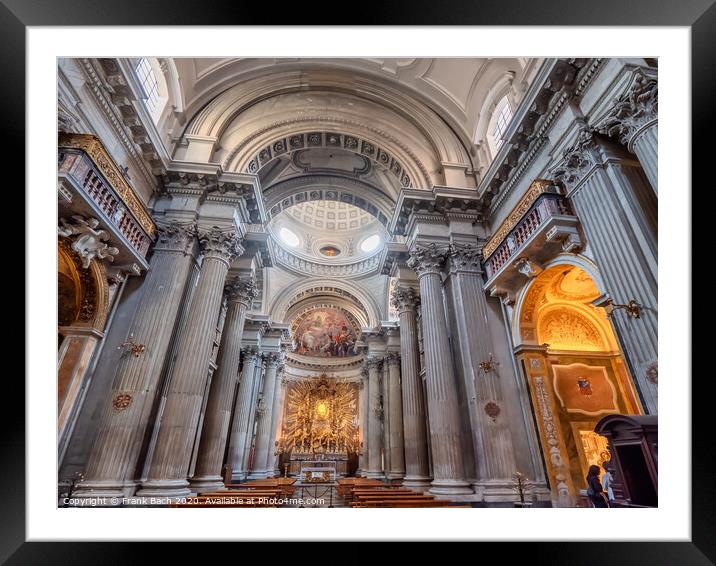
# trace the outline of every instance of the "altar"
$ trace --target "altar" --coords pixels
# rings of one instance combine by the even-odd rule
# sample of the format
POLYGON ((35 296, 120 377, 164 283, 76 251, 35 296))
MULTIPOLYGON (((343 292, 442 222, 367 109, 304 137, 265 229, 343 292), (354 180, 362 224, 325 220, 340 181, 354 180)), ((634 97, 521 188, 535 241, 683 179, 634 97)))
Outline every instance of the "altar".
POLYGON ((326 472, 330 475, 330 481, 334 480, 338 477, 346 476, 348 471, 348 454, 309 454, 291 453, 287 469, 287 475, 300 478, 302 480, 306 477, 306 473, 310 473, 308 477, 323 477, 326 472))

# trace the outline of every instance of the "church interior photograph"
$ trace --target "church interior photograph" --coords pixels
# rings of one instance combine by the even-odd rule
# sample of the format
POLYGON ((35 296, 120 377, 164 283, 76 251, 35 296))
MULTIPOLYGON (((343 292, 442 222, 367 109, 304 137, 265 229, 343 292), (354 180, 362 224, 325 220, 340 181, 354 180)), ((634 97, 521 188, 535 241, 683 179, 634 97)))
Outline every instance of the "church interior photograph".
POLYGON ((215 507, 219 508, 658 507, 658 319, 657 246, 658 62, 652 58, 198 58, 147 57, 135 58, 57 58, 57 507, 215 507))

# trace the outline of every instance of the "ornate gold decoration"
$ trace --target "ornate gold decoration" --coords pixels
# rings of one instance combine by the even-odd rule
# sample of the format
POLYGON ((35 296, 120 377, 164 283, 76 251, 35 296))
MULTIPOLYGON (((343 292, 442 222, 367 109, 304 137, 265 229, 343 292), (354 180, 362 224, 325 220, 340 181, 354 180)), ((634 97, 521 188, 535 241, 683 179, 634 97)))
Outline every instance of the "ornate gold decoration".
POLYGON ((112 404, 115 410, 119 412, 126 410, 131 404, 132 400, 132 396, 128 394, 118 394, 113 400, 112 404))
POLYGON ((491 352, 489 355, 489 359, 481 361, 479 364, 480 369, 486 373, 492 372, 495 366, 500 366, 499 362, 495 361, 491 352))
POLYGON ((59 147, 80 149, 88 155, 114 189, 148 235, 153 238, 156 232, 156 227, 149 213, 132 188, 127 182, 124 176, 109 154, 100 140, 95 136, 88 134, 78 134, 61 132, 59 136, 59 147))
POLYGON ((643 306, 634 299, 630 299, 627 304, 615 304, 612 299, 608 299, 605 304, 605 309, 608 317, 611 317, 613 310, 624 309, 628 316, 635 319, 640 317, 643 307, 643 306))
POLYGON ((360 440, 358 428, 355 424, 357 417, 357 384, 328 377, 323 374, 316 378, 304 379, 296 382, 288 389, 286 397, 287 407, 287 414, 281 437, 279 449, 281 453, 299 452, 304 453, 344 454, 358 452, 360 440))
POLYGON ((590 321, 572 309, 560 308, 550 311, 539 319, 538 332, 540 342, 550 344, 551 349, 603 350, 605 346, 598 332, 590 321))
POLYGON ((127 340, 116 349, 120 350, 124 350, 124 352, 131 351, 134 357, 138 357, 144 352, 146 348, 144 344, 135 343, 133 335, 134 334, 130 334, 127 340))
POLYGON ((527 212, 537 199, 549 186, 554 185, 551 181, 540 179, 535 179, 530 186, 527 191, 492 236, 483 247, 483 257, 488 258, 499 246, 509 233, 517 224, 527 212))

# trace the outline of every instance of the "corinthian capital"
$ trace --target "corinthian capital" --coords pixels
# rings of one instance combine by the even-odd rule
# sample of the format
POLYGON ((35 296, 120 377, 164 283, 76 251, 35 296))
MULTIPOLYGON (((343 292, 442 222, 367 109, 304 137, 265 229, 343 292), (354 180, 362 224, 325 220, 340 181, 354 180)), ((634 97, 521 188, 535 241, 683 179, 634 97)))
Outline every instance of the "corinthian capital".
POLYGON ((168 251, 177 251, 186 252, 194 241, 197 234, 197 227, 195 223, 191 222, 180 222, 176 220, 157 220, 158 236, 156 248, 168 251))
POLYGON ((658 83, 655 76, 649 76, 639 69, 635 74, 634 79, 627 91, 614 102, 614 106, 609 115, 599 126, 598 131, 603 134, 617 138, 631 150, 630 144, 633 140, 633 136, 646 125, 657 120, 658 112, 658 83))
POLYGON ((563 152, 561 160, 551 169, 553 177, 557 180, 562 182, 568 191, 578 185, 586 175, 598 161, 597 154, 597 144, 593 132, 584 128, 579 134, 575 143, 563 152))
POLYGON ((227 283, 225 288, 228 300, 231 302, 236 301, 242 303, 248 307, 250 307, 254 299, 258 296, 259 292, 253 281, 254 280, 243 280, 236 278, 227 283))
POLYGON ((449 246, 444 244, 428 243, 429 244, 415 246, 409 253, 410 256, 407 262, 408 266, 417 272, 419 277, 432 273, 440 273, 442 267, 448 254, 449 246))
POLYGON ((280 357, 278 353, 271 352, 273 353, 268 353, 264 355, 265 362, 268 368, 273 367, 278 368, 280 361, 280 357))
POLYGON ((239 239, 237 235, 234 231, 228 231, 217 227, 199 229, 199 241, 202 249, 206 256, 222 260, 228 263, 238 256, 242 254, 244 250, 239 244, 239 239))
POLYGON ((415 310, 419 297, 414 288, 396 285, 393 290, 391 297, 391 303, 393 307, 397 309, 399 313, 408 310, 415 310))
POLYGON ((481 260, 482 254, 481 249, 477 244, 461 243, 452 243, 449 248, 449 253, 451 268, 463 271, 481 272, 481 260))
POLYGON ((382 366, 383 360, 379 358, 373 357, 371 357, 366 360, 366 366, 369 370, 374 369, 378 369, 382 366))
POLYGON ((400 353, 396 352, 390 352, 386 357, 386 363, 390 366, 400 366, 401 358, 400 353))

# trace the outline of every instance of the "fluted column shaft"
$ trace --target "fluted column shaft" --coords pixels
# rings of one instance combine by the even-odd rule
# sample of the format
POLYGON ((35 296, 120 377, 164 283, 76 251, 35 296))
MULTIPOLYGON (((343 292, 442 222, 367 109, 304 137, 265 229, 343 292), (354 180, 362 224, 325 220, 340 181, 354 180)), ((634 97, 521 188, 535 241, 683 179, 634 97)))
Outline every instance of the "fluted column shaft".
POLYGON ((364 476, 368 466, 368 382, 368 370, 364 368, 362 372, 362 378, 359 386, 360 390, 359 394, 360 412, 359 416, 360 420, 360 430, 362 442, 362 449, 359 458, 359 464, 358 475, 364 476))
POLYGON ((366 363, 368 371, 368 435, 369 439, 368 448, 368 458, 366 474, 369 477, 378 477, 382 475, 381 470, 381 460, 380 455, 381 441, 380 392, 380 385, 379 372, 381 361, 374 358, 369 358, 366 363))
POLYGON ((282 471, 279 468, 279 460, 277 451, 275 449, 280 441, 282 432, 284 403, 287 381, 283 374, 284 366, 279 366, 275 393, 272 412, 272 416, 271 433, 270 438, 273 444, 269 446, 269 457, 268 455, 269 466, 274 475, 281 475, 282 471))
POLYGON ((418 343, 418 332, 416 318, 416 307, 417 295, 412 288, 396 286, 391 300, 399 313, 401 356, 401 384, 405 463, 405 475, 403 484, 407 486, 425 487, 430 480, 427 439, 425 403, 420 375, 420 363, 418 343))
POLYGON ((264 478, 269 476, 273 470, 272 462, 269 462, 269 454, 271 439, 272 408, 278 379, 278 369, 280 361, 277 354, 268 354, 263 396, 258 408, 257 413, 256 446, 251 475, 257 478, 264 478))
POLYGON ((123 353, 118 361, 111 392, 103 408, 98 431, 89 459, 84 481, 78 495, 85 491, 92 496, 120 496, 133 494, 135 486, 135 471, 138 467, 140 451, 149 425, 149 420, 158 391, 160 379, 193 263, 196 249, 196 225, 169 222, 160 225, 159 238, 154 251, 149 270, 141 288, 141 297, 130 328, 135 342, 145 346, 145 350, 136 357, 130 353, 123 353))
POLYGON ((209 491, 220 489, 224 487, 221 471, 228 436, 234 391, 236 386, 241 354, 241 343, 246 313, 253 299, 258 293, 252 281, 233 280, 227 286, 228 306, 217 363, 218 367, 212 382, 206 408, 195 472, 190 485, 196 490, 209 491))
POLYGON ((391 479, 399 479, 405 476, 404 438, 403 427, 403 415, 400 372, 400 356, 396 354, 389 354, 387 362, 388 370, 387 374, 389 403, 388 410, 389 432, 389 466, 387 476, 391 479))
POLYGON ((656 367, 658 352, 658 294, 657 205, 656 198, 639 164, 619 146, 607 138, 585 131, 580 136, 575 146, 565 153, 564 161, 556 170, 556 176, 567 188, 587 238, 590 249, 594 255, 608 296, 617 304, 627 304, 632 298, 643 306, 639 318, 632 318, 624 311, 615 310, 611 317, 639 390, 647 412, 654 414, 658 411, 657 384, 647 378, 649 367, 656 367))
POLYGON ((230 261, 239 251, 236 233, 211 230, 200 233, 200 240, 204 253, 198 284, 191 302, 186 326, 180 338, 177 356, 171 377, 148 476, 139 494, 149 496, 180 496, 190 494, 187 478, 198 427, 209 367, 212 344, 221 307, 224 287, 230 261))
POLYGON ((475 456, 478 479, 484 488, 485 482, 500 483, 499 489, 504 489, 505 484, 511 484, 516 467, 514 451, 510 430, 503 404, 503 394, 499 375, 494 371, 485 372, 480 367, 481 361, 490 359, 494 350, 491 344, 491 333, 488 324, 488 307, 482 280, 480 261, 481 254, 477 244, 455 243, 449 248, 449 274, 445 285, 449 290, 449 309, 451 316, 450 322, 453 329, 453 348, 457 362, 458 377, 462 380, 462 389, 467 399, 474 399, 474 403, 468 406, 467 424, 471 427, 469 433, 472 444, 469 452, 475 456), (503 409, 494 419, 487 414, 485 408, 490 402, 503 409))
POLYGON ((231 432, 227 460, 230 464, 232 469, 232 481, 236 482, 241 480, 245 471, 243 467, 243 459, 246 443, 254 384, 255 368, 259 360, 256 348, 251 347, 244 350, 244 361, 241 379, 238 387, 231 432))
POLYGON ((635 153, 646 176, 655 192, 658 194, 658 122, 654 121, 649 125, 638 132, 633 137, 628 147, 635 153))
POLYGON ((442 289, 441 269, 448 249, 432 244, 417 246, 411 250, 409 264, 418 274, 420 286, 426 373, 427 396, 434 478, 430 491, 434 493, 458 494, 472 492, 464 478, 464 466, 461 448, 460 422, 457 387, 450 348, 442 289))
POLYGON ((256 364, 253 383, 253 387, 251 405, 249 411, 249 420, 246 435, 245 445, 241 468, 247 475, 252 466, 252 447, 254 447, 255 434, 258 414, 257 412, 261 388, 266 366, 265 358, 262 354, 261 362, 256 364))
POLYGON ((390 451, 390 411, 391 401, 389 395, 389 374, 387 358, 384 358, 379 372, 381 387, 382 402, 380 407, 381 411, 382 439, 383 453, 383 473, 387 476, 391 466, 390 451))

